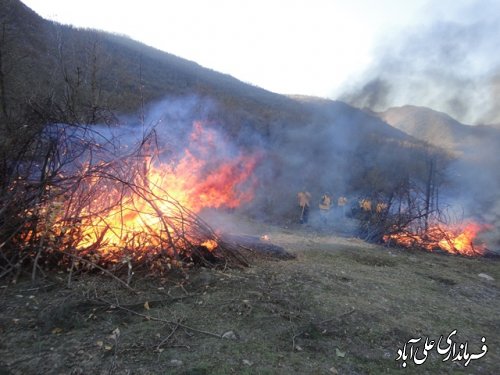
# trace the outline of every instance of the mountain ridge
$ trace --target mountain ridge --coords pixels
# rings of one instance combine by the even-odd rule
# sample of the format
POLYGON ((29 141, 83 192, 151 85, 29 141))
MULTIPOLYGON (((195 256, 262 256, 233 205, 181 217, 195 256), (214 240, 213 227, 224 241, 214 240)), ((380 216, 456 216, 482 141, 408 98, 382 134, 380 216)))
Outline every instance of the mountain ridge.
POLYGON ((500 142, 500 129, 490 125, 469 125, 463 124, 446 113, 437 111, 432 108, 409 105, 398 107, 392 107, 383 112, 374 113, 381 119, 390 125, 403 131, 410 135, 439 147, 452 151, 457 152, 473 153, 478 147, 484 148, 485 147, 494 149, 500 142))

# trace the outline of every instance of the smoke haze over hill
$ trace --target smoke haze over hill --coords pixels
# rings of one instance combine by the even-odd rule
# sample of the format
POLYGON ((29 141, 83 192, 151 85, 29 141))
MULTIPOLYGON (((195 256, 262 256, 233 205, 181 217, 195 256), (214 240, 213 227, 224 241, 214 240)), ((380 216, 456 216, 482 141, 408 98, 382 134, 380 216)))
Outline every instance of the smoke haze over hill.
POLYGON ((346 90, 343 99, 358 107, 367 107, 376 111, 384 110, 389 107, 410 104, 430 107, 447 113, 465 124, 496 123, 500 122, 500 109, 498 105, 500 90, 500 57, 494 51, 500 50, 500 3, 495 0, 460 2, 458 9, 455 1, 432 2, 433 11, 428 19, 397 34, 390 35, 379 45, 374 62, 356 82, 351 84, 346 90))
POLYGON ((447 197, 453 208, 454 219, 472 218, 493 225, 485 240, 493 248, 498 248, 500 244, 500 171, 498 167, 500 163, 500 155, 498 151, 500 144, 500 130, 490 126, 469 126, 462 124, 445 113, 435 111, 424 107, 404 106, 389 109, 378 116, 391 125, 438 147, 442 147, 455 155, 455 161, 450 165, 448 178, 451 183, 450 188, 447 192, 447 197))

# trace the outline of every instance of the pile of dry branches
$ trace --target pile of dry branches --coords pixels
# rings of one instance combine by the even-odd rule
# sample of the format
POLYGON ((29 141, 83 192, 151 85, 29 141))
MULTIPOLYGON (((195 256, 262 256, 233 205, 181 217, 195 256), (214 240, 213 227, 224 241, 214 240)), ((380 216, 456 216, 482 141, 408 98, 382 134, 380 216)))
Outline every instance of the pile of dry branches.
POLYGON ((148 178, 148 172, 155 160, 151 145, 154 134, 150 133, 131 151, 125 154, 117 149, 113 140, 105 137, 88 127, 64 125, 43 129, 24 146, 21 152, 5 162, 8 166, 8 172, 0 193, 0 278, 29 271, 34 279, 37 273, 56 268, 66 270, 71 273, 97 269, 119 275, 127 274, 127 283, 138 270, 162 274, 172 268, 184 269, 196 263, 215 264, 246 265, 246 261, 236 246, 223 242, 204 221, 169 195, 168 190, 148 178))

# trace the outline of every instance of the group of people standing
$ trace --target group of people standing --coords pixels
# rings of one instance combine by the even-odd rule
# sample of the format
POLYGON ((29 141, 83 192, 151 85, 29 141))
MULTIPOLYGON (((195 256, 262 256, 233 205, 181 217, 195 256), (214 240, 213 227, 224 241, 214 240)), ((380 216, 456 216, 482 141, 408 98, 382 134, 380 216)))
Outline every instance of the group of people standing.
MULTIPOLYGON (((300 223, 302 224, 307 223, 309 219, 309 214, 312 195, 309 192, 304 190, 298 193, 297 197, 300 210, 300 223)), ((332 206, 332 197, 329 192, 325 192, 322 196, 319 202, 319 207, 318 205, 321 220, 325 225, 328 221, 328 220, 332 206)), ((337 199, 337 204, 344 212, 347 202, 347 198, 342 196, 337 199)))

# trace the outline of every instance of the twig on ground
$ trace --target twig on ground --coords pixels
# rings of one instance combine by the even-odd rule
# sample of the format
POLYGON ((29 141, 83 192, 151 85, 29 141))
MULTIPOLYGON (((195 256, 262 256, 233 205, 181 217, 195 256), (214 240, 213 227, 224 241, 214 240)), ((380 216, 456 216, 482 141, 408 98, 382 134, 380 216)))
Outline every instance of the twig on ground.
POLYGON ((94 267, 105 273, 117 281, 124 286, 129 290, 136 294, 140 294, 138 292, 125 282, 116 276, 111 272, 93 262, 86 259, 77 255, 73 254, 63 251, 60 252, 64 254, 77 259, 94 267))
MULTIPOLYGON (((174 297, 169 296, 169 298, 163 299, 152 300, 148 300, 148 304, 150 308, 156 307, 163 304, 167 303, 171 303, 177 301, 183 300, 188 298, 197 297, 198 297, 202 294, 189 294, 191 295, 174 297)), ((127 308, 129 309, 142 308, 144 307, 144 302, 140 302, 128 304, 123 304, 119 306, 127 308)), ((113 304, 114 307, 117 304, 113 304)))
POLYGON ((179 324, 176 324, 168 336, 159 343, 156 348, 156 351, 159 351, 162 345, 164 344, 172 337, 179 327, 179 324))
POLYGON ((137 312, 131 309, 125 307, 118 304, 112 303, 103 299, 98 297, 97 300, 119 309, 126 311, 130 313, 144 318, 148 320, 157 321, 171 325, 176 325, 190 331, 199 333, 214 337, 221 339, 222 335, 207 331, 194 328, 183 324, 179 322, 172 321, 156 317, 150 315, 137 312))

